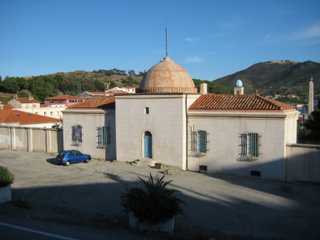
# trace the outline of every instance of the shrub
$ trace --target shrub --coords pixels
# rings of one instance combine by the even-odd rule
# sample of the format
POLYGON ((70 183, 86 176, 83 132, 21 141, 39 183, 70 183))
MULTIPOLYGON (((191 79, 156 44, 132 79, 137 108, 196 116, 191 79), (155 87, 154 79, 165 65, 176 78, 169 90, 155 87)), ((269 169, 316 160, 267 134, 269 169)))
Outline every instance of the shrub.
POLYGON ((0 187, 4 187, 9 185, 13 182, 14 178, 13 174, 6 168, 2 166, 0 166, 0 187))
POLYGON ((121 198, 122 205, 127 211, 132 212, 137 219, 141 222, 145 222, 151 224, 156 224, 170 219, 176 215, 182 213, 182 207, 183 201, 176 197, 176 190, 166 188, 168 187, 166 186, 172 182, 170 181, 165 181, 164 178, 166 176, 158 177, 160 176, 153 177, 150 173, 150 175, 147 179, 143 179, 139 177, 139 181, 142 183, 142 187, 138 188, 139 187, 132 188, 122 195, 121 198))

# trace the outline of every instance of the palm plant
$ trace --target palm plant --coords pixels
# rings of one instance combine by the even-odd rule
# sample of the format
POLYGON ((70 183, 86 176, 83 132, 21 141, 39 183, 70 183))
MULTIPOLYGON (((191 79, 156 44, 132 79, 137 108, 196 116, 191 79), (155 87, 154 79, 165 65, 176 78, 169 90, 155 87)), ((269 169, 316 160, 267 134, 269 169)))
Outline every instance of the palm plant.
POLYGON ((176 197, 177 190, 169 189, 166 187, 173 181, 164 181, 165 176, 157 176, 153 177, 150 173, 150 175, 147 179, 139 178, 139 180, 143 187, 138 187, 132 188, 122 195, 122 206, 128 211, 134 214, 134 215, 140 222, 144 222, 150 224, 157 224, 166 221, 170 219, 176 215, 182 213, 182 207, 183 201, 176 197))

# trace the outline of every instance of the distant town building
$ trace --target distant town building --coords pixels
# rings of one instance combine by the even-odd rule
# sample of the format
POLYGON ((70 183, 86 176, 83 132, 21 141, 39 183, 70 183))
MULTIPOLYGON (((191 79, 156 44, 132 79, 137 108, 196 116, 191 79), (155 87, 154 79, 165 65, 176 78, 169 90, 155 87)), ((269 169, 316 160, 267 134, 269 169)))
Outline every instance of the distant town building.
POLYGON ((84 98, 82 98, 78 96, 64 95, 59 95, 61 96, 50 97, 46 98, 43 104, 42 104, 31 97, 25 98, 20 98, 16 97, 8 102, 9 105, 13 107, 13 109, 30 113, 37 114, 42 116, 46 116, 58 119, 62 119, 63 118, 62 111, 66 109, 69 106, 80 103, 84 101, 84 98))
POLYGON ((50 97, 46 98, 44 102, 47 106, 62 106, 64 107, 79 103, 84 102, 82 101, 86 100, 78 96, 64 95, 57 95, 59 96, 50 97))
POLYGON ((103 97, 108 96, 112 96, 118 94, 134 94, 136 90, 135 87, 113 87, 115 88, 107 89, 108 90, 98 92, 94 91, 85 91, 79 95, 82 97, 87 98, 103 97))
POLYGON ((15 108, 24 109, 40 108, 40 102, 39 102, 32 97, 16 97, 16 96, 7 103, 15 108))

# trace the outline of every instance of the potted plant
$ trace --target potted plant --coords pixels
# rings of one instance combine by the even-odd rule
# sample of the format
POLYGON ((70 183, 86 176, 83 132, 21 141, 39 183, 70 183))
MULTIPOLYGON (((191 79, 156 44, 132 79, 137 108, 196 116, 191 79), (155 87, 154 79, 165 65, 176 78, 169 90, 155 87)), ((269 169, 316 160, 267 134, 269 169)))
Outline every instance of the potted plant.
POLYGON ((172 182, 164 180, 164 175, 160 177, 156 175, 154 178, 151 174, 147 179, 139 178, 139 180, 142 185, 141 187, 135 187, 130 189, 122 195, 122 205, 129 214, 129 227, 142 231, 158 231, 171 233, 174 231, 175 219, 175 215, 182 213, 182 207, 183 201, 176 197, 177 190, 169 189, 166 186, 172 182))
POLYGON ((14 179, 14 177, 12 173, 6 168, 2 166, 0 166, 0 204, 3 203, 11 201, 12 196, 11 191, 11 185, 14 179))

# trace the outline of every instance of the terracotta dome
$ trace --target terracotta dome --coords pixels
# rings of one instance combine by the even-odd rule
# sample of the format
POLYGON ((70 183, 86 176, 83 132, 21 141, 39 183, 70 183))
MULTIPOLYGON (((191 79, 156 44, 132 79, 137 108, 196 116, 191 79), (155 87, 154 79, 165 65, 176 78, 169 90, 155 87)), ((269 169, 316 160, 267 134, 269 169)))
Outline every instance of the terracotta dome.
POLYGON ((171 59, 169 57, 165 57, 160 63, 153 66, 146 74, 144 78, 140 83, 139 92, 148 93, 197 93, 197 90, 194 84, 192 79, 186 70, 181 66, 177 64, 171 59))

